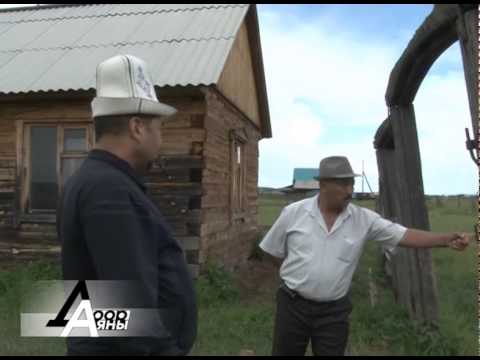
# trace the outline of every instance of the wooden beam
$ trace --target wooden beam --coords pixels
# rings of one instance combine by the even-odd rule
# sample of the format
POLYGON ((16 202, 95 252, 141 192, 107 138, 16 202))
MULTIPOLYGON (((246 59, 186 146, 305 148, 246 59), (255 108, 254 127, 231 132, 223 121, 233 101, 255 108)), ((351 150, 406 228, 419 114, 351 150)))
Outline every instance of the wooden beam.
MULTIPOLYGON (((390 114, 395 143, 394 161, 397 179, 394 195, 397 202, 395 206, 398 213, 398 222, 409 228, 430 230, 427 207, 425 203, 419 146, 413 104, 408 106, 396 106, 391 109, 390 114)), ((438 298, 435 278, 432 265, 431 253, 429 249, 412 249, 408 257, 412 296, 412 307, 418 320, 429 323, 435 323, 438 319, 438 298)))
POLYGON ((479 107, 479 92, 478 77, 479 55, 478 51, 479 47, 479 30, 478 26, 479 20, 478 6, 463 8, 467 11, 463 11, 461 5, 457 4, 458 10, 458 16, 456 24, 461 51, 470 109, 474 137, 478 137, 479 107))
POLYGON ((456 15, 456 4, 436 4, 432 12, 425 20, 418 29, 392 70, 389 80, 385 97, 388 106, 401 105, 407 105, 413 102, 420 85, 434 62, 440 57, 442 53, 452 45, 458 39, 455 27, 456 15))

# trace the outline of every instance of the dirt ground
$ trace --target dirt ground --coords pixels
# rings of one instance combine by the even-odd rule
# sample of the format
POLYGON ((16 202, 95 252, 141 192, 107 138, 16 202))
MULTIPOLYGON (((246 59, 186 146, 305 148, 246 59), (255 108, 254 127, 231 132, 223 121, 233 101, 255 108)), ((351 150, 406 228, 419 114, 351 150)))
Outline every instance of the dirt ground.
POLYGON ((250 260, 239 267, 236 271, 239 279, 241 298, 246 301, 274 301, 275 294, 279 284, 279 271, 273 264, 266 260, 250 260))

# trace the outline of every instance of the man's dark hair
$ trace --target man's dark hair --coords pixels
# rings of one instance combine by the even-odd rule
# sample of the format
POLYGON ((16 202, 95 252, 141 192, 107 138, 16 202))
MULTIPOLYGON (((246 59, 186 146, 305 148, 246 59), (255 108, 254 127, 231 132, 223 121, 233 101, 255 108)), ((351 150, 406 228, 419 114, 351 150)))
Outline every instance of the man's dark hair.
MULTIPOLYGON (((94 118, 95 134, 97 142, 104 134, 121 135, 127 133, 128 129, 129 120, 134 117, 139 115, 114 115, 116 116, 102 116, 94 118)), ((153 117, 145 117, 144 115, 140 115, 140 119, 146 123, 151 123, 153 117)))

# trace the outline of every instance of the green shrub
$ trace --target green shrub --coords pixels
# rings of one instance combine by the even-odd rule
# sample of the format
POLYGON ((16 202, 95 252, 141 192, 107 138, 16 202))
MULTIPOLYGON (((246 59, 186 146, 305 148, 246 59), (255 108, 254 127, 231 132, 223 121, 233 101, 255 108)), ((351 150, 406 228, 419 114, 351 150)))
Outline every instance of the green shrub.
POLYGON ((200 306, 211 306, 223 302, 230 302, 239 298, 239 290, 237 286, 237 280, 234 274, 224 269, 224 267, 215 263, 207 263, 203 272, 196 282, 200 306))

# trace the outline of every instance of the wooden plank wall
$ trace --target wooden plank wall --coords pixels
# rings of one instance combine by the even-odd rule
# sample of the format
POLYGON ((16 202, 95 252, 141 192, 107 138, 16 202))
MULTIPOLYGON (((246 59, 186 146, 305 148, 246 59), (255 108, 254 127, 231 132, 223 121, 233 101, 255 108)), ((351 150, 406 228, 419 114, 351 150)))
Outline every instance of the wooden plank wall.
POLYGON ((15 138, 16 129, 14 121, 3 120, 0 116, 0 228, 7 228, 13 225, 14 206, 15 196, 16 157, 15 138))
MULTIPOLYGON (((159 207, 177 238, 184 247, 192 272, 198 275, 199 244, 201 225, 201 198, 202 194, 201 179, 204 164, 203 155, 205 133, 204 126, 205 102, 200 98, 163 98, 162 100, 178 108, 177 121, 165 126, 161 154, 147 179, 148 193, 159 207)), ((78 101, 45 101, 39 102, 29 102, 2 104, 0 111, 0 225, 5 228, 0 234, 0 256, 6 255, 18 258, 23 254, 28 258, 44 252, 57 246, 55 221, 41 222, 36 218, 19 224, 18 230, 12 231, 14 205, 20 195, 16 188, 15 176, 22 176, 17 166, 23 151, 19 147, 20 139, 16 139, 17 126, 21 129, 24 121, 33 122, 56 121, 66 122, 79 121, 91 121, 90 100, 78 101)))
POLYGON ((161 155, 157 160, 148 177, 146 177, 149 195, 158 206, 177 239, 182 245, 186 253, 187 260, 194 275, 198 277, 199 269, 200 232, 202 219, 201 214, 201 198, 203 193, 202 184, 202 173, 204 166, 203 152, 205 139, 204 118, 206 112, 204 99, 161 99, 174 107, 180 112, 176 115, 176 120, 165 125, 162 140, 161 155))
POLYGON ((232 268, 246 260, 258 233, 257 218, 258 209, 257 204, 258 162, 258 143, 260 136, 258 129, 235 107, 231 104, 219 93, 213 89, 209 89, 206 94, 207 112, 205 118, 206 137, 204 154, 205 166, 203 173, 203 184, 204 194, 202 198, 201 252, 200 264, 210 260, 223 262, 227 267, 232 268), (230 159, 230 129, 246 129, 248 140, 245 146, 246 176, 245 211, 242 216, 232 217, 230 205, 231 166, 230 159))
POLYGON ((237 34, 235 41, 227 59, 225 66, 218 82, 218 90, 221 92, 261 129, 259 106, 255 75, 254 74, 252 58, 252 50, 248 38, 248 30, 244 21, 241 26, 237 34))
MULTIPOLYGON (((58 122, 70 123, 68 122, 91 122, 90 117, 90 104, 84 100, 64 100, 60 101, 45 100, 16 103, 2 103, 0 111, 0 124, 4 124, 8 128, 0 128, 0 137, 3 141, 1 146, 0 154, 6 153, 8 157, 14 163, 12 183, 14 192, 13 197, 9 199, 9 204, 13 209, 18 207, 21 201, 21 195, 20 187, 25 175, 20 166, 25 155, 21 147, 23 135, 23 127, 24 123, 58 122)), ((8 218, 4 218, 3 222, 5 226, 11 228, 18 225, 18 235, 26 237, 45 237, 53 239, 56 238, 54 221, 49 223, 31 221, 19 223, 18 218, 19 214, 12 212, 8 218)), ((0 165, 0 172, 7 170, 0 165)))

